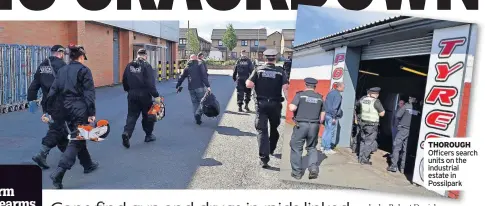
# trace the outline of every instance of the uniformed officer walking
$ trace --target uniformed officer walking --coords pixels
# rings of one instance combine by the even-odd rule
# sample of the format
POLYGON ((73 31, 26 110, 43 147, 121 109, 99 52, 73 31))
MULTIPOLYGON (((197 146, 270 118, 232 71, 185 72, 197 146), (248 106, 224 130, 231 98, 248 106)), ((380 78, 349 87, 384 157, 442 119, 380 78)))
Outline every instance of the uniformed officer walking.
POLYGON ((247 88, 254 88, 256 101, 255 104, 256 112, 255 127, 258 133, 259 152, 260 162, 263 168, 269 168, 268 163, 270 159, 269 155, 274 153, 279 138, 279 134, 277 129, 281 121, 282 102, 286 99, 282 95, 282 89, 285 96, 287 96, 288 84, 288 79, 282 67, 275 65, 276 59, 277 51, 273 49, 268 49, 263 54, 267 60, 266 64, 254 70, 246 83, 247 88), (270 126, 270 135, 268 135, 268 119, 270 126))
POLYGON ((361 98, 356 106, 359 108, 360 112, 361 120, 360 124, 361 128, 361 134, 359 152, 359 162, 362 164, 366 164, 371 165, 370 156, 374 149, 377 148, 376 141, 377 136, 378 132, 379 121, 380 117, 385 116, 385 111, 378 97, 381 89, 379 87, 375 87, 368 90, 368 95, 361 98))
POLYGON ((154 71, 151 65, 146 61, 147 57, 147 51, 144 49, 139 49, 137 53, 137 58, 126 66, 123 76, 123 80, 122 80, 124 91, 128 92, 128 112, 126 122, 122 136, 122 143, 124 147, 129 148, 130 146, 130 139, 133 133, 135 126, 141 112, 142 115, 142 127, 146 135, 144 142, 151 142, 156 140, 156 138, 153 134, 154 126, 155 122, 149 120, 148 116, 148 112, 153 104, 152 97, 155 98, 155 103, 160 103, 161 101, 160 95, 156 89, 154 71))
POLYGON ((241 52, 241 59, 237 60, 235 68, 233 74, 233 80, 236 82, 237 86, 236 85, 237 93, 237 103, 239 108, 239 112, 243 112, 242 106, 244 100, 245 106, 245 110, 250 113, 249 104, 251 96, 251 89, 246 87, 245 83, 246 81, 249 77, 254 69, 254 67, 250 59, 244 54, 245 50, 244 50, 242 51, 241 52))
MULTIPOLYGON (((68 127, 71 132, 76 132, 78 126, 90 123, 94 123, 96 114, 95 97, 95 89, 93 77, 90 69, 84 65, 84 61, 87 60, 85 51, 83 46, 77 45, 69 45, 69 51, 70 63, 59 70, 57 76, 52 85, 46 100, 47 109, 49 112, 51 107, 56 107, 57 98, 61 98, 63 101, 62 109, 64 113, 62 122, 66 122, 68 127)), ((50 176, 53 181, 54 186, 58 189, 63 189, 62 181, 66 171, 71 169, 75 162, 77 156, 84 169, 84 173, 90 173, 97 169, 99 164, 93 161, 87 147, 86 139, 70 141, 65 151, 62 155, 57 168, 55 172, 50 176)), ((73 136, 78 134, 72 134, 73 136)))
POLYGON ((291 176, 296 179, 301 179, 303 174, 304 169, 302 167, 302 159, 303 147, 306 141, 306 148, 308 152, 309 159, 308 167, 309 165, 309 179, 316 179, 319 173, 317 164, 318 160, 318 156, 316 148, 318 140, 318 136, 320 123, 323 123, 325 116, 324 100, 321 94, 315 92, 315 88, 317 83, 317 80, 313 78, 305 78, 306 89, 296 93, 295 97, 289 106, 290 111, 294 112, 294 118, 295 124, 291 138, 290 143, 291 150, 290 159, 292 170, 291 176))
POLYGON ((42 146, 40 152, 36 155, 31 159, 43 169, 48 169, 49 167, 47 164, 46 159, 51 149, 57 146, 61 152, 64 152, 68 143, 67 137, 68 133, 65 128, 65 124, 63 120, 61 106, 62 101, 56 100, 56 106, 51 109, 51 111, 47 111, 46 100, 51 86, 59 69, 65 66, 66 64, 63 59, 65 54, 65 48, 60 45, 55 45, 50 49, 53 55, 45 59, 38 67, 33 80, 29 87, 28 92, 27 99, 29 102, 29 110, 34 113, 37 107, 37 105, 33 101, 37 99, 38 90, 41 89, 43 96, 41 103, 43 112, 45 113, 49 113, 53 121, 49 124, 49 128, 44 138, 42 138, 42 146))
POLYGON ((391 159, 391 165, 386 169, 391 172, 397 172, 399 159, 401 159, 399 166, 400 173, 404 173, 406 157, 407 153, 407 146, 408 138, 410 133, 410 129, 413 112, 413 103, 415 103, 415 98, 410 96, 408 102, 404 106, 400 107, 395 116, 397 122, 398 120, 397 133, 393 142, 393 149, 391 159))

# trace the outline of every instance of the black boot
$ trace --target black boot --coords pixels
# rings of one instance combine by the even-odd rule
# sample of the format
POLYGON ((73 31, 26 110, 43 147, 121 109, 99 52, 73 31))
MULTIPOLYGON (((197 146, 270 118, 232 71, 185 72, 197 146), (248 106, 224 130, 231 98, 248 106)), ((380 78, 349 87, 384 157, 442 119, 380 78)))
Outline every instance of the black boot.
POLYGON ((66 169, 59 167, 54 171, 56 172, 52 173, 50 177, 53 182, 53 186, 57 189, 63 189, 62 181, 66 171, 66 169))
POLYGON ((246 112, 251 112, 250 107, 249 109, 248 103, 246 103, 245 108, 246 112))
POLYGON ((91 166, 87 167, 89 168, 84 168, 84 173, 86 174, 90 173, 94 171, 99 167, 99 163, 95 162, 92 162, 91 166))
POLYGON ((124 132, 122 135, 122 143, 125 148, 130 148, 130 143, 129 139, 130 141, 130 135, 129 137, 128 133, 124 132))
POLYGON ((201 115, 195 115, 196 124, 199 125, 201 125, 202 121, 201 120, 201 115))
POLYGON ((243 104, 239 104, 238 107, 238 112, 243 112, 242 105, 243 104))
POLYGON ((47 156, 51 150, 52 149, 44 145, 42 145, 42 147, 38 154, 32 157, 32 159, 40 168, 45 169, 49 169, 50 167, 48 165, 46 161, 47 156))
POLYGON ((392 172, 397 172, 397 167, 396 166, 392 166, 392 165, 388 167, 387 170, 387 171, 392 172))
POLYGON ((318 176, 318 172, 316 171, 309 171, 309 179, 316 179, 318 176))
POLYGON ((152 134, 148 134, 150 135, 146 135, 145 138, 145 142, 152 142, 156 140, 156 137, 152 134))

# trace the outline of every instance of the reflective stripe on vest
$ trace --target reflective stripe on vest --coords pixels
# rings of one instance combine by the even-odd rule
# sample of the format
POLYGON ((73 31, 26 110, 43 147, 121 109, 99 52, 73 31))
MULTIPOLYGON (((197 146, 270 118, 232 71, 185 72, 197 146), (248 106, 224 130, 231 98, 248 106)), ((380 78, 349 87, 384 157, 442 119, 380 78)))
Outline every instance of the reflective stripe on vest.
POLYGON ((361 119, 364 121, 376 123, 380 122, 379 121, 379 114, 377 110, 375 109, 374 104, 376 100, 375 98, 370 97, 366 97, 360 100, 361 106, 361 119))

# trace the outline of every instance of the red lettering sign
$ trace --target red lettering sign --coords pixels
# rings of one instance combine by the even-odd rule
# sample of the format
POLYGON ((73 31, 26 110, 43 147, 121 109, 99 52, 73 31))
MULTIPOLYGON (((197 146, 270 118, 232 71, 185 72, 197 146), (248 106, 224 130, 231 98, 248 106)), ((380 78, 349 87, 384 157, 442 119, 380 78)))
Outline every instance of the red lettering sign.
POLYGON ((456 116, 455 113, 447 111, 438 110, 434 110, 430 112, 426 115, 425 122, 428 127, 429 127, 441 130, 447 130, 449 126, 456 116))
POLYGON ((424 149, 424 144, 426 139, 433 138, 449 138, 449 136, 439 134, 431 132, 429 133, 427 133, 424 140, 420 143, 421 150, 422 149, 424 149))
POLYGON ((334 70, 332 76, 333 79, 336 80, 337 80, 343 77, 344 70, 342 70, 344 69, 340 67, 335 69, 334 70))
POLYGON ((345 54, 338 54, 335 56, 334 65, 336 65, 341 62, 344 62, 345 58, 345 54))
POLYGON ((337 82, 334 82, 332 86, 332 89, 336 89, 337 87, 337 82))
POLYGON ((437 72, 437 74, 435 78, 435 80, 439 82, 443 82, 447 81, 450 76, 461 69, 464 68, 464 64, 463 62, 459 62, 450 67, 449 63, 445 62, 439 62, 441 63, 437 63, 435 67, 437 72))
POLYGON ((453 53, 456 48, 457 47, 465 44, 466 40, 466 38, 464 37, 459 37, 461 38, 445 39, 440 41, 439 45, 441 48, 441 50, 438 56, 440 58, 449 58, 453 53))
POLYGON ((453 99, 456 97, 458 93, 458 89, 454 87, 438 86, 432 86, 431 90, 426 98, 426 103, 429 104, 436 104, 439 100, 440 105, 449 107, 453 105, 453 99))

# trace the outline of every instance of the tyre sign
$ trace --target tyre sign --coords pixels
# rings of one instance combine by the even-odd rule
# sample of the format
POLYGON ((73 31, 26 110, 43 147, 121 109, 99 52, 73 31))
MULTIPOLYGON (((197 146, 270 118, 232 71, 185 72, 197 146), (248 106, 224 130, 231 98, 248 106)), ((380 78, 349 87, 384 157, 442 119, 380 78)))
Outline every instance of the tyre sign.
POLYGON ((332 78, 335 80, 338 80, 342 78, 344 73, 344 72, 343 68, 339 67, 335 69, 334 70, 332 74, 332 78))

